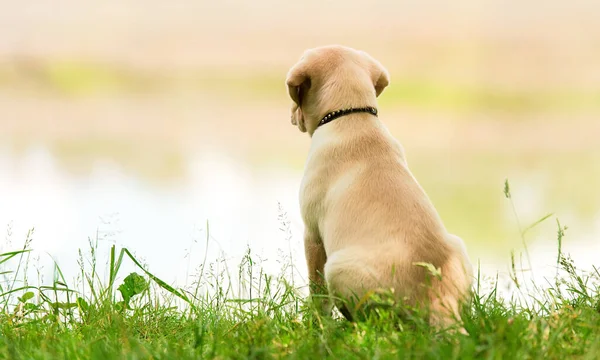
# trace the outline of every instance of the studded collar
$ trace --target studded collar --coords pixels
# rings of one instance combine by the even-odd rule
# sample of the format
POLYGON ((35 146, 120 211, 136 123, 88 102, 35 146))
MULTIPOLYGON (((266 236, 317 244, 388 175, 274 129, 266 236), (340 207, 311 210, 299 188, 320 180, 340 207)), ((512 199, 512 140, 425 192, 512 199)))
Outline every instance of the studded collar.
POLYGON ((361 108, 350 108, 331 112, 324 116, 318 123, 317 128, 330 122, 340 117, 353 113, 364 112, 369 113, 377 117, 378 111, 375 107, 363 107, 361 108))

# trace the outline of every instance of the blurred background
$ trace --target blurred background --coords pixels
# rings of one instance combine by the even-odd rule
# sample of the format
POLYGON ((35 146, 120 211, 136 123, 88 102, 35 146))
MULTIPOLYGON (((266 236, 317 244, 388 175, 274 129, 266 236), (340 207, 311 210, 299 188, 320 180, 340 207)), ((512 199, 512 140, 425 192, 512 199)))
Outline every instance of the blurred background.
POLYGON ((380 97, 380 117, 405 147, 411 169, 436 206, 449 230, 465 239, 473 262, 489 275, 507 272, 512 249, 517 255, 524 250, 520 231, 547 214, 555 214, 525 235, 534 267, 551 271, 556 262, 558 219, 568 228, 563 246, 581 264, 592 265, 600 251, 600 3, 594 0, 551 1, 469 0, 458 2, 426 1, 276 1, 122 0, 118 1, 40 0, 33 2, 3 1, 0 16, 0 226, 6 229, 0 252, 21 248, 29 228, 35 227, 31 245, 37 252, 42 273, 51 270, 50 254, 69 275, 77 272, 77 249, 87 249, 89 238, 105 251, 112 244, 128 247, 164 280, 184 284, 208 250, 211 259, 223 254, 235 260, 248 248, 275 269, 282 254, 290 254, 302 275, 304 264, 298 190, 310 139, 290 125, 285 74, 307 48, 336 43, 367 51, 389 69, 392 82, 380 97), (504 197, 504 179, 510 180, 513 204, 504 197))

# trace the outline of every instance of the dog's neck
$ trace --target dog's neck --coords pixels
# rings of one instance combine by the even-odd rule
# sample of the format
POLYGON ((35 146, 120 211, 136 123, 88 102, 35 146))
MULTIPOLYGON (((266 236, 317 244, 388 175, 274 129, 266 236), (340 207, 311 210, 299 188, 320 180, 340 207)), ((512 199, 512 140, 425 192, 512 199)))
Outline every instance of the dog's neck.
POLYGON ((339 69, 336 76, 319 83, 315 83, 316 90, 306 103, 302 107, 306 128, 311 136, 315 131, 326 123, 345 115, 356 112, 362 112, 374 115, 371 108, 377 109, 377 103, 375 90, 370 77, 357 71, 353 68, 347 69, 339 69), (369 109, 368 111, 354 111, 346 112, 350 109, 369 109))
POLYGON ((310 136, 312 137, 316 130, 337 119, 353 114, 358 114, 362 113, 367 116, 376 118, 378 116, 377 103, 373 95, 373 99, 367 98, 363 96, 361 100, 354 97, 347 96, 338 99, 342 101, 327 101, 327 107, 322 105, 324 102, 314 107, 308 107, 307 111, 304 114, 306 127, 310 136))
POLYGON ((367 113, 371 114, 377 118, 378 110, 374 107, 368 106, 366 107, 361 107, 347 108, 330 112, 321 119, 317 125, 317 129, 322 126, 343 116, 354 113, 367 113))

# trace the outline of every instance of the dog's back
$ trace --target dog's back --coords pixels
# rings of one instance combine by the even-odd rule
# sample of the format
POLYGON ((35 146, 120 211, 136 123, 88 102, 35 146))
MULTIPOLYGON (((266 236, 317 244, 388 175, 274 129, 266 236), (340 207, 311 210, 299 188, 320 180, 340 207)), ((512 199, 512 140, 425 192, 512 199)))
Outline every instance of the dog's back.
POLYGON ((373 113, 351 113, 323 126, 319 120, 330 112, 339 109, 367 107, 376 107, 376 98, 390 81, 387 72, 380 64, 365 53, 337 46, 316 49, 308 52, 289 72, 287 82, 290 95, 294 101, 292 123, 313 137, 300 194, 303 219, 306 226, 305 239, 311 281, 320 281, 317 274, 323 271, 330 294, 345 300, 359 300, 371 291, 392 288, 397 297, 406 297, 410 304, 428 303, 436 315, 431 318, 438 324, 450 322, 450 317, 458 315, 458 304, 467 295, 470 285, 471 267, 461 240, 448 233, 431 202, 408 168, 402 147, 373 113), (425 286, 430 272, 434 272, 429 288, 425 286))
POLYGON ((387 132, 380 123, 357 113, 354 118, 342 119, 314 137, 303 189, 305 199, 318 194, 312 208, 324 209, 316 214, 327 255, 324 275, 331 294, 337 297, 359 301, 370 291, 381 289, 393 289, 396 295, 415 305, 427 299, 434 301, 432 292, 434 287, 444 287, 444 293, 450 291, 454 298, 467 290, 470 284, 466 277, 460 276, 463 266, 470 267, 462 251, 451 241, 436 211, 423 190, 409 171, 401 147, 387 132), (441 271, 448 279, 445 284, 434 277, 426 268, 414 263, 428 263, 441 271), (454 282, 458 288, 454 291, 447 288, 454 282), (319 141, 321 137, 331 137, 330 141, 319 141), (430 290, 423 286, 429 280, 430 290))

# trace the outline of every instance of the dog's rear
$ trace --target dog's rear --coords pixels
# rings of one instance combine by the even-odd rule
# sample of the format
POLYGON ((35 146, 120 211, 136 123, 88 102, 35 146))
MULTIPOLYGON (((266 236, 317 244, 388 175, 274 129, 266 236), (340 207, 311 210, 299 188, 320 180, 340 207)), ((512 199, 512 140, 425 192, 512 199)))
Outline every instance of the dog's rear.
POLYGON ((468 292, 471 284, 470 264, 464 261, 465 256, 459 248, 460 253, 449 252, 449 256, 438 269, 430 263, 418 261, 395 243, 390 243, 379 246, 346 248, 338 251, 329 256, 325 265, 324 274, 330 294, 338 308, 348 320, 354 320, 364 315, 373 304, 372 295, 392 296, 397 300, 401 300, 402 306, 419 310, 424 314, 430 314, 430 324, 440 327, 447 327, 460 320, 460 305, 468 292))

